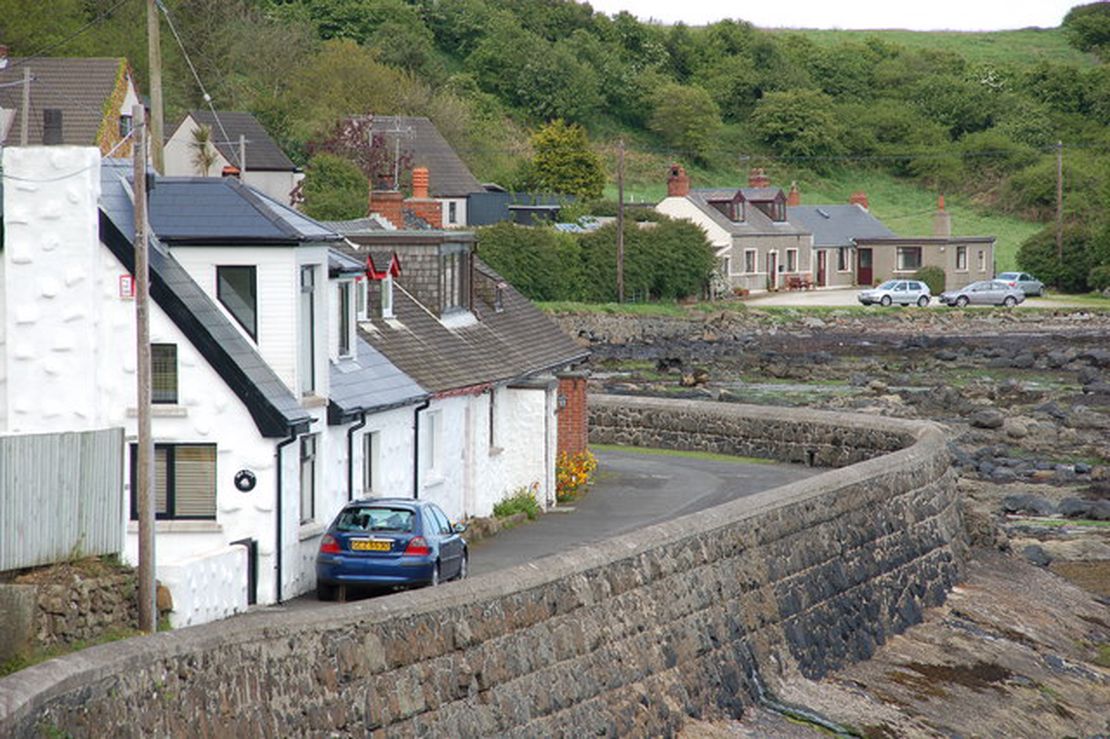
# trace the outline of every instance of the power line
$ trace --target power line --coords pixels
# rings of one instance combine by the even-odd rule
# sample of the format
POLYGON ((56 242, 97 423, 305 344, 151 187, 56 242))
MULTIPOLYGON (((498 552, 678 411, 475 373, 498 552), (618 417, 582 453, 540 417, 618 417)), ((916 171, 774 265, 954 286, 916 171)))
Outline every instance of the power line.
POLYGON ((91 20, 68 37, 62 40, 40 50, 28 56, 20 58, 6 67, 9 69, 15 69, 33 60, 47 55, 52 51, 69 43, 96 25, 107 19, 119 8, 131 0, 119 0, 110 8, 91 20))
MULTIPOLYGON (((27 178, 8 174, 0 170, 0 178, 6 180, 31 183, 52 183, 68 179, 100 166, 101 162, 97 162, 70 173, 50 178, 27 178)), ((109 158, 125 143, 134 136, 135 129, 146 124, 141 124, 134 128, 126 135, 119 140, 101 159, 105 159, 109 158)))

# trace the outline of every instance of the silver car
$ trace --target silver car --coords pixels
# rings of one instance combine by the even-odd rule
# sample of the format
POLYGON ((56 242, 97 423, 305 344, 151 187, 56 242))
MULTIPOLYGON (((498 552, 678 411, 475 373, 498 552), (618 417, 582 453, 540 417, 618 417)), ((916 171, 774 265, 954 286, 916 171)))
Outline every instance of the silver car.
POLYGON ((938 298, 941 303, 955 307, 964 307, 968 305, 1002 305, 1008 307, 1012 307, 1024 301, 1025 293, 1020 289, 1000 280, 987 280, 971 283, 961 288, 944 292, 938 298))
POLYGON ((884 282, 877 287, 864 290, 859 293, 857 297, 861 304, 866 305, 879 304, 883 306, 888 306, 894 303, 905 305, 915 304, 922 307, 927 306, 931 298, 931 292, 927 284, 920 280, 895 279, 884 282))
POLYGON ((1042 296, 1044 293, 1044 283, 1025 272, 1002 272, 995 279, 1007 282, 1010 286, 1019 288, 1027 296, 1042 296))

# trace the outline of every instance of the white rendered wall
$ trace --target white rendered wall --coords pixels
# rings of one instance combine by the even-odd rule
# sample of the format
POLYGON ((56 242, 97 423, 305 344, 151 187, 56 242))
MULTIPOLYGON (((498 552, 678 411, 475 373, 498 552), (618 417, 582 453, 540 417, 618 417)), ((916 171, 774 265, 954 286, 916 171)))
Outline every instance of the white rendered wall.
POLYGON ((443 198, 438 200, 442 205, 441 216, 441 223, 444 228, 456 228, 466 226, 468 222, 467 202, 467 198, 443 198), (449 222, 450 204, 454 203, 456 207, 456 220, 453 222, 449 222))
POLYGON ((732 237, 727 231, 711 219, 686 197, 666 197, 655 206, 656 211, 675 219, 689 220, 702 228, 711 244, 718 249, 732 246, 732 237))

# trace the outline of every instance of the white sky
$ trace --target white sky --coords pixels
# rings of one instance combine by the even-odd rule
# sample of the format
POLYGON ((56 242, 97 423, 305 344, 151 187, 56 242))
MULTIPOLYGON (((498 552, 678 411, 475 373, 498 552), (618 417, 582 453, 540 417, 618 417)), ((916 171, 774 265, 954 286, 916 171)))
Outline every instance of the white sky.
POLYGON ((744 20, 763 28, 881 29, 892 28, 919 30, 1001 30, 1034 26, 1049 28, 1058 27, 1068 9, 1091 0, 896 0, 861 2, 826 0, 769 0, 724 2, 717 0, 588 0, 594 10, 612 15, 625 9, 642 20, 654 19, 668 24, 681 21, 689 25, 701 25, 725 18, 744 20))

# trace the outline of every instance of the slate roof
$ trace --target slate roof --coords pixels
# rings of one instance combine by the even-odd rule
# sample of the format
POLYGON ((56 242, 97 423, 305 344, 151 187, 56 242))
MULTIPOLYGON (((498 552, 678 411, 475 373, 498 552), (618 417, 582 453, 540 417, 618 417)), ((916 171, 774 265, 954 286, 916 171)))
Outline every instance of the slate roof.
POLYGON ((734 237, 793 234, 809 234, 808 230, 790 221, 775 222, 755 206, 745 207, 745 221, 735 222, 711 205, 710 201, 731 200, 737 194, 737 189, 693 189, 687 196, 689 200, 718 225, 734 237))
POLYGON ((775 200, 782 192, 780 188, 774 187, 767 187, 757 188, 748 187, 740 189, 745 199, 751 202, 769 202, 775 200))
MULTIPOLYGON (((179 328, 247 408, 263 437, 284 437, 295 431, 302 433, 308 429, 311 417, 247 339, 236 329, 213 302, 157 239, 152 238, 150 244, 151 297, 179 328)), ((105 159, 101 168, 100 239, 126 268, 134 274, 133 209, 125 180, 132 170, 128 160, 105 159)))
POLYGON ((329 229, 342 234, 350 234, 391 230, 397 230, 391 224, 387 225, 376 213, 369 216, 355 219, 338 221, 320 221, 320 224, 329 229))
POLYGON ((866 210, 854 204, 843 205, 788 206, 787 211, 788 220, 814 235, 814 247, 845 247, 853 245, 853 239, 891 237, 894 233, 866 210))
POLYGON ((400 284, 394 282, 393 297, 394 320, 385 320, 371 312, 371 320, 359 323, 359 336, 428 392, 438 394, 520 379, 543 372, 557 369, 584 359, 589 351, 578 345, 533 304, 507 284, 502 291, 502 312, 494 309, 495 286, 505 280, 475 258, 475 321, 448 326, 422 305, 400 284))
MULTIPOLYGON (((231 111, 217 111, 218 121, 210 110, 195 110, 188 113, 198 124, 209 126, 212 132, 212 141, 215 147, 226 160, 238 166, 239 162, 239 140, 241 135, 246 138, 246 162, 248 171, 298 171, 298 169, 253 115, 247 112, 231 111)), ((184 118, 175 129, 174 134, 184 121, 184 118)))
POLYGON ((430 395, 410 377, 397 368, 381 353, 360 336, 356 340, 356 354, 354 358, 330 363, 330 389, 328 410, 329 422, 333 425, 353 420, 362 412, 380 411, 422 401, 430 395))
POLYGON ((395 141, 399 139, 400 149, 411 153, 413 166, 427 167, 429 171, 429 192, 432 197, 465 197, 468 193, 483 192, 483 188, 465 164, 428 118, 407 116, 375 116, 373 120, 374 134, 381 133, 392 151, 395 141), (401 133, 390 133, 399 128, 401 133))
POLYGON ((246 185, 236 178, 158 177, 149 198, 151 223, 160 240, 171 243, 216 244, 244 243, 261 244, 294 244, 304 242, 331 242, 341 240, 341 236, 310 218, 246 185))
POLYGON ((335 249, 329 249, 328 258, 329 277, 336 277, 342 275, 354 275, 365 274, 366 270, 366 266, 365 261, 361 261, 342 252, 335 249))
MULTIPOLYGON (((24 65, 32 70, 31 97, 29 124, 29 142, 33 145, 43 143, 43 110, 49 108, 62 109, 62 140, 65 145, 97 145, 97 133, 104 118, 103 106, 115 88, 118 73, 127 60, 120 58, 84 58, 44 57, 29 59, 12 57, 5 68, 0 69, 0 84, 22 81, 24 65)), ((0 107, 16 112, 7 136, 0 143, 9 145, 18 144, 20 131, 20 111, 22 107, 22 85, 0 86, 0 107)))

